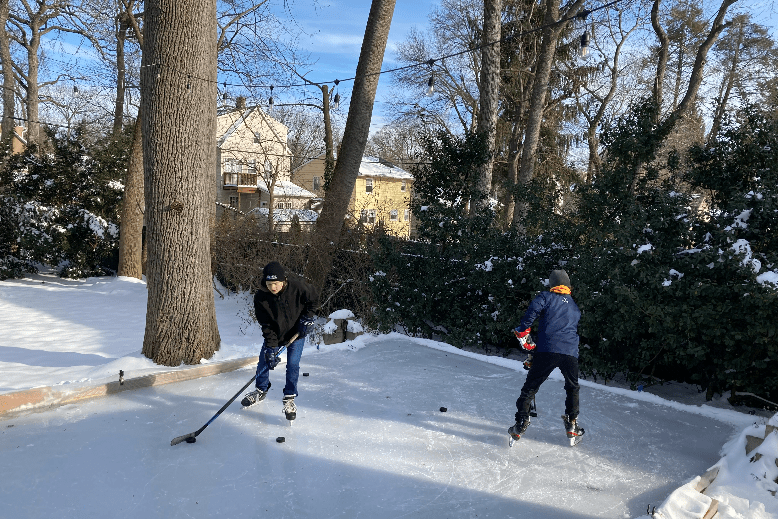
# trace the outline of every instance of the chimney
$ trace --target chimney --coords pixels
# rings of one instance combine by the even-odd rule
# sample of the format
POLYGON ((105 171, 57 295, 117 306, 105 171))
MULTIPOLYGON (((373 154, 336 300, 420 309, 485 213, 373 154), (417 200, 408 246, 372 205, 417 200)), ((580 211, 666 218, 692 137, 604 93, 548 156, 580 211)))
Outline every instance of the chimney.
POLYGON ((236 109, 243 110, 246 108, 246 98, 242 96, 240 96, 236 98, 236 109))

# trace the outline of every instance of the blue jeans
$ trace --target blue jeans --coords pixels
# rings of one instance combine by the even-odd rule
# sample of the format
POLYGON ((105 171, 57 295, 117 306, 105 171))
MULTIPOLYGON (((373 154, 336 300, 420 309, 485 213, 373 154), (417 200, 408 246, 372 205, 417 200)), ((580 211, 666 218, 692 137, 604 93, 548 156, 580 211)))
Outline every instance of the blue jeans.
MULTIPOLYGON (((292 342, 286 349, 287 356, 286 373, 286 384, 283 391, 284 396, 290 395, 297 396, 297 385, 300 370, 299 365, 301 358, 305 341, 305 337, 301 337, 292 342)), ((265 354, 268 348, 265 340, 260 353, 256 373, 256 387, 266 392, 270 385, 269 376, 269 369, 266 359, 265 354)))

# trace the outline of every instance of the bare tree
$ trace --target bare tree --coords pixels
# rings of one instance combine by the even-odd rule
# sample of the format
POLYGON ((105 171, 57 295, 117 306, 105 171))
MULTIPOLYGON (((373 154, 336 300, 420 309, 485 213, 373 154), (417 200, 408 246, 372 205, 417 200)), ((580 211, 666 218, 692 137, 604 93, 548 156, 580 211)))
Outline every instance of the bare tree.
MULTIPOLYGON (((663 96, 663 88, 669 53, 670 39, 662 26, 659 15, 660 0, 654 0, 651 13, 652 26, 659 42, 657 53, 657 65, 654 83, 653 101, 655 106, 654 124, 657 131, 667 134, 674 128, 680 119, 689 113, 694 107, 697 100, 697 94, 703 79, 708 53, 715 43, 721 32, 731 25, 731 21, 725 22, 727 11, 737 0, 722 0, 715 17, 709 27, 707 35, 697 49, 695 54, 695 58, 688 81, 688 85, 681 101, 669 111, 666 116, 662 116, 663 96)), ((637 161, 632 167, 630 186, 630 192, 634 193, 642 170, 645 164, 637 161)), ((658 149, 662 142, 656 141, 653 153, 658 149)))
POLYGON ((723 119, 729 108, 733 97, 738 93, 741 102, 756 102, 757 97, 753 93, 759 90, 759 83, 775 74, 776 44, 765 27, 751 23, 749 15, 740 15, 735 17, 728 31, 717 42, 715 49, 720 61, 720 73, 721 79, 714 97, 714 105, 712 123, 706 139, 709 144, 717 138, 723 119))
POLYGON ((210 249, 211 220, 215 217, 213 170, 215 159, 217 37, 215 0, 182 0, 172 3, 161 0, 149 0, 146 5, 146 19, 141 80, 143 117, 142 122, 148 255, 147 273, 148 299, 143 354, 157 363, 165 365, 195 364, 204 358, 211 358, 219 348, 220 339, 216 321, 212 284, 210 249))
MULTIPOLYGON (((521 156, 517 182, 520 185, 525 185, 533 178, 542 120, 545 107, 552 67, 555 57, 558 39, 568 20, 575 17, 583 4, 583 0, 574 0, 560 16, 560 0, 547 0, 542 35, 542 41, 536 64, 534 68, 534 77, 521 156)), ((522 223, 527 209, 525 205, 517 203, 513 215, 513 228, 522 230, 522 223)))
POLYGON ((479 167, 479 178, 478 187, 484 198, 481 203, 485 206, 489 205, 489 199, 492 189, 492 173, 494 161, 499 101, 500 79, 500 52, 502 0, 484 0, 484 14, 483 33, 484 43, 482 49, 482 63, 480 81, 479 114, 477 125, 477 132, 486 134, 486 141, 491 159, 479 167))
POLYGON ((369 133, 374 101, 395 4, 395 0, 372 0, 372 2, 355 77, 351 100, 340 153, 334 170, 330 187, 317 224, 305 271, 306 276, 319 288, 323 288, 324 282, 332 267, 333 254, 339 241, 344 219, 348 209, 348 205, 356 180, 369 133))
POLYGON ((6 26, 10 16, 9 5, 10 0, 0 0, 0 66, 2 66, 3 80, 2 88, 3 88, 2 98, 4 108, 2 122, 0 129, 3 140, 9 142, 13 134, 15 123, 13 118, 14 114, 16 83, 13 70, 14 70, 10 47, 11 41, 6 26))
POLYGON ((597 130, 611 107, 611 103, 622 86, 625 69, 622 60, 625 45, 632 34, 640 28, 644 20, 639 11, 631 16, 629 22, 625 21, 624 10, 618 8, 608 11, 607 18, 602 22, 603 29, 592 36, 592 46, 596 48, 605 59, 589 67, 588 81, 581 81, 581 91, 575 91, 576 103, 585 122, 586 142, 588 149, 588 156, 586 181, 590 183, 599 172, 602 164, 600 154, 597 130), (601 33, 605 42, 601 45, 600 38, 601 33))

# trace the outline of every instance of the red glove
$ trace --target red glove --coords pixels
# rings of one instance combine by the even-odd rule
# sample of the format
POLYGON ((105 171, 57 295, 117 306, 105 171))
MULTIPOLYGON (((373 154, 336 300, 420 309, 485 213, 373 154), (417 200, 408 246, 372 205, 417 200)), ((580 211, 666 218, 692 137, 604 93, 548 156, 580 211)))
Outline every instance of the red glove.
POLYGON ((534 350, 536 346, 532 340, 530 335, 531 328, 527 328, 527 329, 521 332, 514 328, 514 333, 519 341, 523 349, 530 351, 534 350))

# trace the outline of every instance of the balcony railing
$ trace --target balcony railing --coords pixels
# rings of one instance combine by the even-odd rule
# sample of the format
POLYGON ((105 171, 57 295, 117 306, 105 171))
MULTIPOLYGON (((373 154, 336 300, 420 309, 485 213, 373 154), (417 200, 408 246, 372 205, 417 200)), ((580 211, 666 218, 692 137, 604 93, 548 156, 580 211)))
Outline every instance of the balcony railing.
POLYGON ((250 187, 257 188, 257 174, 253 173, 223 173, 223 184, 225 188, 250 187))

